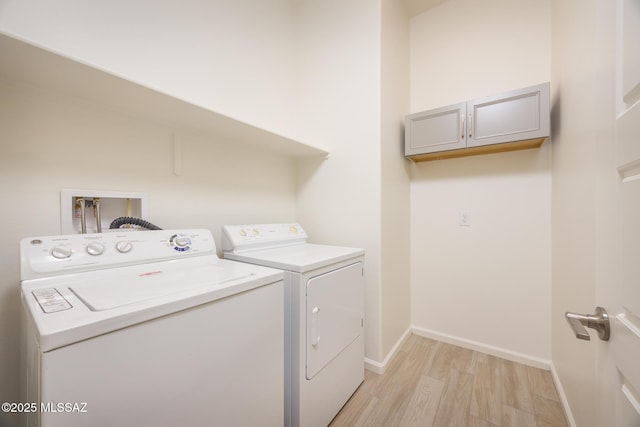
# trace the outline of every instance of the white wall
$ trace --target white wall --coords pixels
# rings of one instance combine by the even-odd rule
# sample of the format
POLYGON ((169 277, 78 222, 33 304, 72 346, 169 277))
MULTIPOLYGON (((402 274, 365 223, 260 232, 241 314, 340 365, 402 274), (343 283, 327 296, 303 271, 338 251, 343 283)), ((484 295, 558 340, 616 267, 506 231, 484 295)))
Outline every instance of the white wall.
POLYGON ((296 70, 294 59, 293 11, 290 0, 260 0, 161 2, 150 0, 95 2, 72 0, 45 2, 34 0, 4 0, 0 6, 0 30, 103 70, 214 111, 286 136, 296 137, 295 85, 290 82, 295 80, 296 70))
POLYGON ((526 0, 490 0, 481 2, 469 0, 449 0, 411 19, 411 111, 415 112, 514 89, 519 87, 550 81, 550 33, 549 0, 540 1, 526 0))
POLYGON ((410 310, 410 162, 404 158, 404 117, 409 111, 409 16, 403 2, 395 0, 382 0, 381 117, 381 257, 381 342, 382 356, 386 357, 411 324, 410 310))
MULTIPOLYGON (((411 283, 412 321, 415 328, 426 334, 543 364, 550 360, 551 288, 551 140, 540 149, 421 163, 413 166, 411 189, 411 283), (459 227, 458 219, 459 212, 467 212, 471 219, 471 227, 459 227)), ((535 0, 492 0, 481 2, 470 0, 449 0, 411 20, 411 112, 438 107, 550 80, 550 2, 535 0)))
POLYGON ((259 217, 275 220, 282 217, 295 218, 295 202, 294 159, 243 147, 228 141, 207 140, 195 135, 183 134, 183 172, 181 176, 174 175, 173 134, 169 126, 141 121, 139 117, 130 117, 93 105, 14 84, 4 82, 2 102, 2 173, 5 178, 3 187, 19 207, 17 200, 29 200, 31 207, 5 210, 5 214, 18 220, 24 215, 41 219, 23 224, 14 224, 33 234, 59 232, 59 188, 111 189, 149 192, 150 220, 164 228, 209 226, 218 238, 220 230, 213 226, 233 222, 255 221, 259 217))
POLYGON ((380 13, 378 2, 359 0, 346 2, 339 0, 298 0, 297 5, 298 43, 297 47, 300 84, 300 114, 304 140, 312 144, 328 147, 331 154, 327 160, 299 162, 298 191, 298 219, 308 233, 311 241, 364 248, 366 252, 365 280, 366 284, 365 310, 366 357, 381 361, 380 339, 381 323, 380 311, 380 208, 381 204, 380 183, 380 13))

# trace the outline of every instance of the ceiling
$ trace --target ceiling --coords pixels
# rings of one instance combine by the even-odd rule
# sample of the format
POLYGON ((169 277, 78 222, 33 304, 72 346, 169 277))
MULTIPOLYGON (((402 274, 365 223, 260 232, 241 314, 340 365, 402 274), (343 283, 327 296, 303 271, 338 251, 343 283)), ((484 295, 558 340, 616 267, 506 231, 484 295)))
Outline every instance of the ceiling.
POLYGON ((417 16, 418 15, 444 2, 448 0, 404 0, 406 4, 411 17, 417 16))

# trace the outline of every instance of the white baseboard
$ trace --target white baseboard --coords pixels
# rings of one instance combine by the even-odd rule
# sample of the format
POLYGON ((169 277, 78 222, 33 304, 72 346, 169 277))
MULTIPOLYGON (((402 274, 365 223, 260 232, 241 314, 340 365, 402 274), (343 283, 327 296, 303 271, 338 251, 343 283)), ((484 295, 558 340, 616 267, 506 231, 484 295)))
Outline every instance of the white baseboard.
POLYGON ((524 354, 510 350, 493 346, 470 340, 413 326, 411 330, 414 334, 439 341, 473 350, 530 366, 546 370, 551 370, 551 361, 524 354))
POLYGON ((365 358, 365 368, 375 373, 380 375, 384 374, 389 364, 395 356, 398 350, 402 345, 406 339, 411 335, 412 329, 409 327, 399 339, 390 351, 382 362, 378 362, 371 359, 365 358))
POLYGON ((576 423, 569 406, 568 401, 561 382, 555 367, 552 362, 551 367, 551 374, 563 408, 565 413, 565 415, 570 427, 576 427, 576 423))

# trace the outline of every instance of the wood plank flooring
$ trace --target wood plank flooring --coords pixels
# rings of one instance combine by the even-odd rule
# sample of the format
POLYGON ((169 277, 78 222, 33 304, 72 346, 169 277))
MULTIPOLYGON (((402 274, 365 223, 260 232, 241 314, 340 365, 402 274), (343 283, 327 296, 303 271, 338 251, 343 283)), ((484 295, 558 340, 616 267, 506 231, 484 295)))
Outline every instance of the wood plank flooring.
POLYGON ((336 416, 330 425, 334 427, 353 426, 491 427, 564 427, 568 425, 551 376, 550 372, 411 334, 393 360, 383 376, 366 370, 364 382, 336 416))

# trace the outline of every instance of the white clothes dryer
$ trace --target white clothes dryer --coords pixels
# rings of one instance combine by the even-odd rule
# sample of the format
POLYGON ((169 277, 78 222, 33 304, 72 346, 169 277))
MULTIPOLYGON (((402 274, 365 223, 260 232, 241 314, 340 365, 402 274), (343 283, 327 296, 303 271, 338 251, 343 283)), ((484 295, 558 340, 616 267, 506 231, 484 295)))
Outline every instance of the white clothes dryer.
POLYGON ((161 425, 220 426, 282 426, 284 422, 284 297, 283 272, 277 270, 217 258, 213 237, 208 230, 125 231, 26 238, 21 241, 21 285, 23 306, 26 395, 23 402, 29 402, 28 426, 157 426, 161 425))
POLYGON ((364 380, 364 249, 307 243, 307 235, 299 224, 253 224, 223 226, 222 245, 225 258, 284 270, 285 294, 285 427, 326 427, 364 380))

